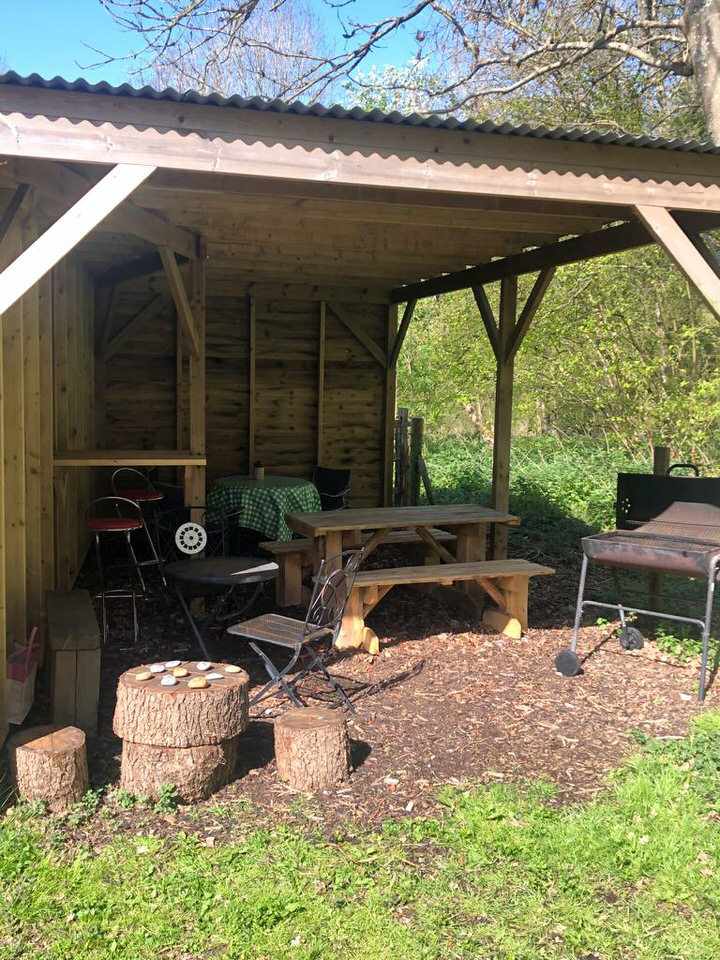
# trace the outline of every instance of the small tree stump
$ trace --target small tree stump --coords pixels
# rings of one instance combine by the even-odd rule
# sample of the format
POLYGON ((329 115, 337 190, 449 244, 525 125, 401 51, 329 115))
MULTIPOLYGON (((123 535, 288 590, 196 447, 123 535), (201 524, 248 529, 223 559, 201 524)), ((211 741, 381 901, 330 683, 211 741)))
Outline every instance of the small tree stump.
POLYGON ((63 812, 82 799, 89 784, 86 751, 86 739, 83 731, 73 726, 60 727, 51 725, 44 725, 23 730, 11 737, 8 743, 11 775, 19 796, 24 800, 44 802, 52 813, 63 812))
POLYGON ((276 721, 274 727, 275 751, 279 777, 296 790, 311 792, 334 786, 346 779, 349 771, 349 745, 345 716, 341 711, 316 708, 291 709, 276 721))
POLYGON ((217 790, 227 785, 233 777, 237 764, 240 736, 218 744, 179 748, 139 744, 128 741, 123 742, 120 786, 132 794, 157 799, 163 786, 170 785, 175 786, 179 802, 191 803, 208 798, 217 790))
MULTIPOLYGON (((191 663, 183 665, 189 670, 190 677, 171 687, 161 687, 159 674, 146 681, 137 681, 134 676, 143 669, 136 667, 122 674, 118 683, 116 706, 113 721, 114 732, 125 741, 141 744, 168 747, 186 747, 219 744, 242 733, 248 725, 248 694, 249 678, 246 672, 224 674, 222 680, 214 681, 205 689, 195 690, 187 688, 187 680, 195 676, 204 676, 213 671, 198 671, 191 663)), ((223 673, 225 664, 218 664, 215 669, 223 673)))

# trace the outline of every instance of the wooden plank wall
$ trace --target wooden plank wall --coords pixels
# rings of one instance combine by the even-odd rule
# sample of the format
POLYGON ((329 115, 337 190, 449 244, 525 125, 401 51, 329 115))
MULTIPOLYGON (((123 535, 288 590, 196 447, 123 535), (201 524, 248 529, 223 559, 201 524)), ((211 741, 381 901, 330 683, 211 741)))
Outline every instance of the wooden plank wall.
MULTIPOLYGON (((1 317, 2 331, 0 338, 0 743, 8 731, 4 706, 6 653, 14 642, 26 639, 33 625, 45 626, 45 591, 71 585, 88 542, 84 526, 84 508, 91 493, 87 471, 62 471, 69 476, 54 477, 53 456, 55 442, 78 448, 91 444, 93 373, 91 341, 93 324, 92 291, 88 275, 77 262, 68 258, 1 317)), ((32 242, 41 230, 34 218, 32 194, 28 194, 0 248, 0 270, 32 242)), ((8 198, 0 196, 0 215, 8 198)))
MULTIPOLYGON (((209 271, 207 301, 207 436, 208 480, 234 473, 246 473, 252 462, 261 461, 267 471, 309 477, 318 459, 330 467, 349 467, 353 472, 353 502, 360 507, 384 502, 386 376, 379 363, 320 300, 292 300, 280 295, 253 298, 250 288, 241 285, 230 291, 227 282, 213 286, 213 271, 209 271), (254 380, 254 404, 249 400, 254 380), (319 410, 323 430, 318 434, 319 410), (325 338, 321 337, 323 311, 325 338)), ((173 307, 169 306, 106 362, 106 427, 102 445, 113 448, 173 448, 178 438, 175 404, 177 392, 176 327, 173 307)), ((118 298, 111 329, 118 331, 162 289, 162 277, 125 284, 118 298)), ((389 310, 385 304, 343 304, 344 310, 384 351, 388 334, 389 310)), ((182 446, 187 446, 187 354, 183 363, 182 406, 182 446)))
MULTIPOLYGON (((94 318, 94 288, 89 275, 75 259, 67 256, 52 272, 52 312, 54 369, 55 445, 57 450, 92 449, 95 444, 94 318)), ((75 467, 55 470, 56 568, 56 587, 61 590, 70 590, 85 558, 90 541, 86 526, 87 507, 95 494, 97 476, 94 470, 75 467)))

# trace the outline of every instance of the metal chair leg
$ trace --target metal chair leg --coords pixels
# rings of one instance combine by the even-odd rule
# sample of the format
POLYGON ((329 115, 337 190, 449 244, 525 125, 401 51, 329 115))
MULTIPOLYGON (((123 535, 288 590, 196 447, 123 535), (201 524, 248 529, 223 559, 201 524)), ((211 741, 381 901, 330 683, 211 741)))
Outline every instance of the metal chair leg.
POLYGON ((151 536, 146 522, 144 522, 143 526, 147 539, 149 547, 153 560, 151 561, 157 565, 163 585, 167 588, 168 585, 164 570, 164 565, 160 558, 154 542, 151 536))
POLYGON ((316 669, 322 674, 326 681, 333 690, 338 693, 345 706, 356 713, 354 705, 348 696, 341 684, 330 674, 319 656, 306 646, 305 651, 310 657, 310 666, 309 670, 316 669))
POLYGON ((583 611, 584 592, 588 565, 588 557, 583 553, 583 559, 577 597, 576 610, 570 649, 575 653, 577 648, 579 632, 583 611))
POLYGON ((203 638, 199 630, 180 587, 176 581, 175 586, 175 591, 186 619, 202 653, 206 660, 211 660, 203 638))
POLYGON ((140 582, 143 593, 146 593, 146 585, 142 574, 141 567, 134 550, 131 539, 131 534, 128 530, 126 534, 126 541, 128 552, 137 575, 140 582))
POLYGON ((702 653, 699 682, 698 698, 699 702, 703 702, 705 697, 705 689, 708 659, 709 653, 709 641, 711 626, 716 574, 715 566, 712 567, 709 573, 702 638, 702 653))
POLYGON ((262 687, 260 691, 251 698, 249 705, 253 706, 268 695, 273 687, 278 685, 295 706, 304 707, 305 705, 295 690, 293 685, 288 683, 285 678, 295 665, 301 653, 301 649, 297 649, 290 661, 282 670, 278 671, 273 662, 256 643, 251 641, 249 645, 262 660, 266 670, 271 679, 262 687))

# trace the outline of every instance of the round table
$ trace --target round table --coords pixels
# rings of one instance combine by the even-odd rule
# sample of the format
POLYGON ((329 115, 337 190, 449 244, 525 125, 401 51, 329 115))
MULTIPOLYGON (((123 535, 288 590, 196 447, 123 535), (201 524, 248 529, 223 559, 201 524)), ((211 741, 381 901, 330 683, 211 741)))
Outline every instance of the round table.
POLYGON ((217 479, 208 494, 207 501, 208 510, 226 513, 237 513, 236 524, 259 532, 268 540, 290 541, 293 537, 293 533, 285 521, 286 514, 296 512, 316 512, 322 508, 318 490, 311 481, 299 478, 270 475, 258 480, 253 477, 238 475, 217 479))
POLYGON ((220 589, 221 595, 218 607, 224 608, 236 587, 253 585, 255 589, 242 607, 232 613, 231 618, 239 619, 257 598, 265 583, 275 579, 278 574, 278 564, 255 557, 216 557, 191 559, 174 562, 165 567, 165 573, 171 578, 187 621, 204 656, 210 659, 205 640, 212 624, 218 621, 219 610, 215 609, 210 612, 202 628, 190 610, 182 589, 182 584, 191 584, 220 589))

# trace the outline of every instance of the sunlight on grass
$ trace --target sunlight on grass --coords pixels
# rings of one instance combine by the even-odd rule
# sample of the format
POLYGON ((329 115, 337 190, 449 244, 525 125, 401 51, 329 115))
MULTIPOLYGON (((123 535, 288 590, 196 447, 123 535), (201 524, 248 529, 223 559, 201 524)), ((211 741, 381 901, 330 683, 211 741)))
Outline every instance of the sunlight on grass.
POLYGON ((552 789, 541 784, 445 790, 440 796, 445 812, 442 817, 387 823, 380 832, 357 841, 331 842, 283 828, 252 833, 244 842, 207 849, 195 838, 122 837, 95 854, 63 843, 54 824, 19 807, 9 812, 0 829, 0 875, 4 897, 0 909, 0 957, 17 960, 184 957, 271 958, 418 958, 584 958, 655 960, 709 960, 720 955, 720 820, 715 811, 720 785, 720 714, 706 714, 697 721, 688 740, 660 743, 643 740, 640 752, 614 775, 605 794, 592 804, 561 808, 551 805, 552 789))

